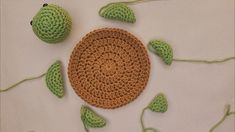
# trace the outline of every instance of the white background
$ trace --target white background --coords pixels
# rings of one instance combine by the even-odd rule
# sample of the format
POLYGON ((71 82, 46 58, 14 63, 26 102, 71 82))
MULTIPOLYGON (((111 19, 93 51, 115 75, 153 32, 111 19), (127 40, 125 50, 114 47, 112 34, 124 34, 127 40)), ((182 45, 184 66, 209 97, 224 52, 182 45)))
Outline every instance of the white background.
MULTIPOLYGON (((25 83, 10 91, 5 93, 1 93, 1 132, 28 132, 32 130, 36 132, 82 132, 84 131, 79 112, 81 105, 86 103, 77 96, 71 87, 67 75, 67 69, 69 57, 74 47, 85 34, 95 29, 106 27, 116 27, 125 29, 137 36, 146 46, 149 40, 156 38, 164 39, 170 43, 174 50, 174 57, 180 58, 215 59, 230 56, 234 56, 234 0, 164 0, 131 5, 136 14, 137 20, 136 24, 129 24, 107 20, 98 16, 98 10, 104 5, 113 1, 109 0, 51 0, 46 2, 60 5, 66 9, 70 14, 73 20, 73 25, 71 33, 65 41, 56 45, 49 45, 39 40, 34 34, 29 23, 44 2, 43 0, 1 0, 1 89, 26 77, 35 76, 45 72, 50 65, 57 59, 63 61, 66 93, 64 99, 58 99, 49 92, 43 79, 33 81, 25 83)), ((151 63, 151 72, 150 79, 146 88, 140 96, 133 102, 126 106, 113 110, 107 110, 91 107, 96 111, 108 119, 108 125, 104 128, 90 130, 96 132, 141 132, 140 122, 139 120, 141 109, 146 106, 155 95, 160 92, 165 93, 169 101, 169 110, 164 114, 160 114, 147 111, 144 118, 146 126, 158 128, 159 132, 208 132, 209 128, 219 120, 223 116, 224 105, 228 103, 233 105, 232 109, 234 110, 234 61, 230 61, 222 64, 194 64, 173 62, 172 66, 167 66, 157 57, 149 52, 151 63)), ((234 132, 234 117, 230 117, 214 132, 234 132)))

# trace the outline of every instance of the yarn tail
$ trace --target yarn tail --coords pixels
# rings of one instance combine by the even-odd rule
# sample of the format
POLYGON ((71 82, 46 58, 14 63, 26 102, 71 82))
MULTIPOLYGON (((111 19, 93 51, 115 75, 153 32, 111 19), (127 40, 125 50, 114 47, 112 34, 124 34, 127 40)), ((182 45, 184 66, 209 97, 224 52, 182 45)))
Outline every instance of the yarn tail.
POLYGON ((84 126, 85 132, 89 132, 89 130, 84 122, 83 118, 82 121, 82 122, 84 126))
POLYGON ((20 81, 16 83, 5 89, 0 89, 0 93, 3 92, 5 92, 19 85, 24 82, 37 79, 41 78, 47 74, 45 73, 44 73, 40 75, 39 76, 27 78, 20 81))
POLYGON ((231 56, 233 57, 229 57, 217 60, 207 60, 193 59, 181 59, 175 58, 172 60, 178 62, 182 62, 197 63, 204 63, 208 64, 221 63, 228 61, 233 60, 235 59, 235 56, 231 56))
POLYGON ((160 1, 158 0, 130 0, 132 1, 128 1, 118 2, 115 3, 119 3, 130 4, 134 4, 142 2, 146 2, 155 1, 160 1))
POLYGON ((219 125, 223 123, 226 118, 227 117, 231 115, 235 115, 235 112, 230 112, 230 108, 231 106, 230 105, 226 105, 225 108, 225 113, 221 120, 216 123, 209 131, 209 132, 213 132, 219 125))
POLYGON ((145 128, 143 119, 144 115, 144 112, 149 108, 147 107, 146 107, 142 110, 140 119, 142 130, 142 132, 146 132, 150 130, 153 132, 157 132, 158 131, 154 128, 145 128))

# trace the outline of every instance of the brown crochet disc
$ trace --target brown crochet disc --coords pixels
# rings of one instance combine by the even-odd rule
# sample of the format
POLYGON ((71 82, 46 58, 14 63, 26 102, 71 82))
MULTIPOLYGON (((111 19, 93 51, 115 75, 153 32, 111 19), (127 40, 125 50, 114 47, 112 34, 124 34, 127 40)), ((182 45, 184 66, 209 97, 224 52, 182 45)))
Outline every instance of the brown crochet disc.
POLYGON ((73 88, 77 94, 79 96, 84 100, 93 106, 110 109, 117 108, 129 103, 138 97, 138 95, 142 92, 146 85, 149 77, 150 68, 150 64, 146 50, 143 44, 134 36, 126 31, 121 29, 111 28, 103 28, 91 32, 86 35, 76 46, 71 54, 69 63, 68 68, 68 73, 69 79, 73 88))

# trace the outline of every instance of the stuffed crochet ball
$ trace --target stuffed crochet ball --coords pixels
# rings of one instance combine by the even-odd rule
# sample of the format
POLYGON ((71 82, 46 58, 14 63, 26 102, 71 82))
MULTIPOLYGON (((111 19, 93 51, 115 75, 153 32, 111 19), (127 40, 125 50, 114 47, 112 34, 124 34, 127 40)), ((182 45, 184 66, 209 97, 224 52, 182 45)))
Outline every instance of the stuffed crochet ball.
POLYGON ((56 5, 50 4, 44 4, 42 8, 39 11, 33 18, 33 19, 30 23, 34 32, 41 40, 46 42, 49 43, 57 43, 63 41, 69 34, 71 30, 72 21, 67 11, 65 10, 61 7, 56 5))

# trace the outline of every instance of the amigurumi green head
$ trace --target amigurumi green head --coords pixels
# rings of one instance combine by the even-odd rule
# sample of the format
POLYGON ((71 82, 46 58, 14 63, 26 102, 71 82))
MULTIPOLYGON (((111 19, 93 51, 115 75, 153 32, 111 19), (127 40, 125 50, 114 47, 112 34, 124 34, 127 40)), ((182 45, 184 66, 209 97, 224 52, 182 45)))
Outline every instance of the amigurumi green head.
POLYGON ((48 43, 57 43, 63 41, 69 34, 71 30, 72 22, 70 17, 67 11, 63 9, 63 8, 56 5, 50 4, 44 4, 42 8, 39 11, 33 18, 33 19, 30 23, 32 26, 34 33, 42 40, 48 43))

